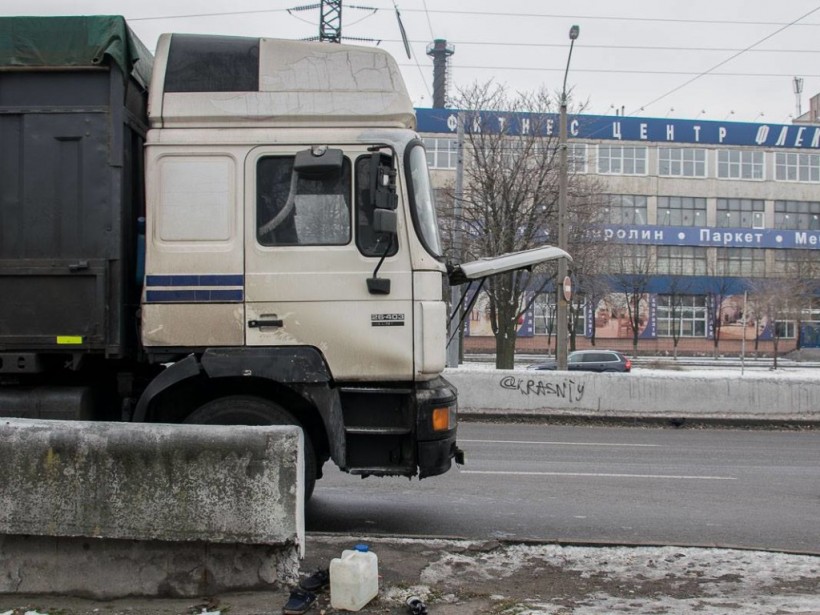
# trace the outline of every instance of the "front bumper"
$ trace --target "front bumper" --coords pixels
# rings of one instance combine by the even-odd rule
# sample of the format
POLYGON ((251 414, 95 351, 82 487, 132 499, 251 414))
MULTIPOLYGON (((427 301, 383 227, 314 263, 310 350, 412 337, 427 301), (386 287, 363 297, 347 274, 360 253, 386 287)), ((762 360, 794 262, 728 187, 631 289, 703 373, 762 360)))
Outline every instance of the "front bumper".
POLYGON ((456 443, 458 414, 457 407, 457 389, 444 378, 438 378, 426 383, 420 383, 416 391, 418 412, 417 417, 417 460, 420 479, 445 473, 451 468, 453 460, 458 464, 464 464, 464 454, 458 447, 456 443), (449 417, 443 429, 442 420, 434 421, 434 415, 437 411, 440 417, 444 413, 449 417), (438 428, 433 427, 438 423, 438 428))

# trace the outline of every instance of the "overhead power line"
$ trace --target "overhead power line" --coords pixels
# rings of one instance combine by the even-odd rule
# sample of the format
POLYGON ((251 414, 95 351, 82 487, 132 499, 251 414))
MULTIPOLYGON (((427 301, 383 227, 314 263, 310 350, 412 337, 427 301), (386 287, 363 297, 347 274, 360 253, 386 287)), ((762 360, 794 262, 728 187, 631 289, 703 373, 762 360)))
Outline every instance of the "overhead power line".
MULTIPOLYGON (((793 77, 793 71, 787 71, 783 73, 734 73, 726 72, 706 74, 692 71, 659 70, 599 69, 578 69, 572 68, 573 73, 633 74, 638 75, 666 75, 689 76, 693 75, 704 76, 757 77, 761 78, 780 77, 793 77)), ((463 65, 456 63, 452 66, 461 70, 519 71, 540 72, 563 72, 564 68, 525 67, 515 66, 493 66, 463 65)), ((805 77, 820 77, 820 74, 807 74, 800 72, 805 77)), ((404 63, 399 66, 411 66, 410 64, 404 63)))
POLYGON ((235 11, 212 13, 195 13, 175 15, 144 17, 128 17, 127 21, 131 22, 138 21, 168 20, 177 19, 232 16, 274 13, 287 13, 289 9, 261 9, 259 10, 235 11))
MULTIPOLYGON (((691 51, 714 52, 732 52, 745 51, 741 48, 711 47, 638 45, 596 44, 585 44, 584 49, 627 50, 650 51, 691 51)), ((489 46, 512 47, 550 48, 558 48, 562 49, 566 48, 566 43, 544 43, 472 41, 464 41, 456 39, 452 42, 460 46, 478 46, 485 47, 489 46)), ((751 49, 747 51, 755 53, 785 53, 808 54, 820 54, 820 48, 815 49, 751 49)), ((397 39, 380 39, 385 43, 402 43, 397 39)), ((420 44, 426 44, 430 41, 410 40, 409 43, 420 44)))
POLYGON ((727 58, 681 84, 639 107, 637 110, 629 114, 632 115, 644 109, 691 84, 695 81, 707 75, 711 74, 717 69, 762 43, 820 10, 820 5, 794 20, 755 42, 744 49, 735 53, 727 58))
MULTIPOLYGON (((794 25, 810 27, 820 26, 820 23, 805 23, 799 24, 765 21, 666 18, 609 16, 595 15, 528 13, 458 10, 427 9, 426 5, 424 9, 412 9, 402 8, 403 13, 419 12, 429 14, 443 14, 477 16, 522 18, 529 19, 537 18, 558 19, 593 20, 635 22, 648 22, 694 24, 735 25, 746 26, 787 26, 794 25)), ((229 16, 287 12, 288 9, 261 9, 257 10, 212 12, 206 13, 192 13, 160 16, 142 17, 129 17, 128 21, 142 21, 229 16)))
MULTIPOLYGON (((708 19, 659 18, 649 17, 603 16, 590 15, 568 14, 520 13, 488 11, 454 10, 432 9, 427 13, 498 17, 520 17, 529 19, 536 18, 584 20, 597 20, 612 21, 699 24, 765 26, 794 25, 791 23, 782 23, 767 21, 726 20, 708 19)), ((408 12, 423 12, 423 9, 402 9, 408 12)), ((820 26, 820 23, 807 23, 798 25, 805 26, 820 26)))

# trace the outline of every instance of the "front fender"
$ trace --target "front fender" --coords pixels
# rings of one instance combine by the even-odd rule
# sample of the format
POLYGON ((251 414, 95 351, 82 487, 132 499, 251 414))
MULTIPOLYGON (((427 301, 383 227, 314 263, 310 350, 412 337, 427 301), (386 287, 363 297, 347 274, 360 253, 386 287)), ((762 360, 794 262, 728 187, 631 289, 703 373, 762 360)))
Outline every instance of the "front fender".
POLYGON ((143 392, 137 404, 132 417, 132 422, 145 422, 148 409, 152 400, 164 391, 178 383, 191 378, 199 376, 201 372, 201 366, 195 355, 191 354, 184 359, 172 364, 157 375, 149 384, 143 392))
POLYGON ((168 389, 190 378, 203 377, 213 380, 232 378, 240 379, 266 380, 284 385, 309 402, 316 408, 322 420, 333 460, 340 465, 345 458, 345 437, 341 402, 338 390, 332 386, 331 376, 323 356, 318 350, 312 347, 283 346, 279 347, 228 347, 207 349, 199 359, 193 354, 169 366, 150 383, 139 399, 132 418, 136 422, 145 422, 152 401, 168 389))

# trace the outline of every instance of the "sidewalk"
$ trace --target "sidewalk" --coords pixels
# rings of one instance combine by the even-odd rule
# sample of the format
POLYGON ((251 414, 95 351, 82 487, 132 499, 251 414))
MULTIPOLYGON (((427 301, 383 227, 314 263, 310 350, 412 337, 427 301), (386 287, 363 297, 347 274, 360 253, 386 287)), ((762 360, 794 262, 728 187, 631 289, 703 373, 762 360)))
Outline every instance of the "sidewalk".
MULTIPOLYGON (((403 603, 413 594, 425 601, 429 614, 452 615, 601 615, 622 612, 638 615, 669 614, 731 615, 820 614, 820 557, 739 550, 665 547, 562 546, 551 544, 519 544, 416 538, 412 539, 314 534, 308 536, 306 557, 302 564, 303 576, 329 565, 330 560, 357 542, 366 542, 379 557, 380 595, 360 612, 397 615, 409 612, 403 603)), ((156 599, 134 598, 105 602, 54 596, 0 596, 0 614, 23 615, 28 608, 43 615, 176 615, 200 613, 227 615, 279 614, 290 593, 286 587, 269 590, 191 599, 156 599)), ((307 613, 331 615, 329 591, 323 591, 307 613)))

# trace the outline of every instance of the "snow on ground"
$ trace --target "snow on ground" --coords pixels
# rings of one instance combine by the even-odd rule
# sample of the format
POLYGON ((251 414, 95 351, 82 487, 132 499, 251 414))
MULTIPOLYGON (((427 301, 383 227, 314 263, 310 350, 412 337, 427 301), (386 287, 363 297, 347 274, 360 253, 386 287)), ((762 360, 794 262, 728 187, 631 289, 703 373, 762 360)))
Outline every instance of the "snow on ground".
MULTIPOLYGON (((681 615, 695 613, 707 615, 743 614, 820 613, 820 558, 811 556, 736 550, 670 547, 609 548, 548 545, 513 545, 487 552, 469 552, 447 553, 427 567, 421 575, 421 583, 431 585, 452 585, 453 579, 469 576, 471 582, 482 581, 504 588, 503 580, 543 572, 545 584, 542 596, 517 601, 516 605, 499 612, 518 615, 600 615, 616 613, 681 615), (550 569, 583 579, 594 579, 596 589, 585 595, 562 585, 560 575, 547 576, 550 569)), ((498 601, 510 601, 508 596, 498 595, 498 601)))

